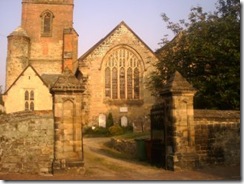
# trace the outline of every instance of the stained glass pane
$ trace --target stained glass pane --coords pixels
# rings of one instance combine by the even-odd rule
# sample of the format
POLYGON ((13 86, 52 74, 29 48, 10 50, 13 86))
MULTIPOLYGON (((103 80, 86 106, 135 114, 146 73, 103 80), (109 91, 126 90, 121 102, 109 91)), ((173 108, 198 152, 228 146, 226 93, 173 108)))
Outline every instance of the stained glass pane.
POLYGON ((117 99, 118 97, 118 79, 117 72, 117 68, 113 68, 112 73, 112 97, 113 99, 117 99))
POLYGON ((137 67, 134 71, 134 99, 139 99, 140 93, 140 84, 139 71, 137 67))
POLYGON ((132 70, 130 67, 127 71, 127 97, 128 99, 132 99, 132 70))
POLYGON ((121 68, 120 73, 120 97, 121 99, 125 99, 125 69, 123 68, 121 68))
POLYGON ((110 72, 110 68, 106 68, 105 73, 105 96, 107 97, 111 97, 111 79, 110 72))

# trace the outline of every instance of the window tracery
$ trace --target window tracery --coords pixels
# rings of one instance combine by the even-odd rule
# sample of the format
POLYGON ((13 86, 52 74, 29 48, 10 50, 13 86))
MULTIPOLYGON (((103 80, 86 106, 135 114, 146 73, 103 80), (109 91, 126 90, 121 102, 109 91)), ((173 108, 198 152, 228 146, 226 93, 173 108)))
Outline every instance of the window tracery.
POLYGON ((127 49, 123 48, 119 48, 108 56, 108 58, 105 62, 105 97, 113 99, 140 99, 140 62, 137 56, 131 51, 127 49))

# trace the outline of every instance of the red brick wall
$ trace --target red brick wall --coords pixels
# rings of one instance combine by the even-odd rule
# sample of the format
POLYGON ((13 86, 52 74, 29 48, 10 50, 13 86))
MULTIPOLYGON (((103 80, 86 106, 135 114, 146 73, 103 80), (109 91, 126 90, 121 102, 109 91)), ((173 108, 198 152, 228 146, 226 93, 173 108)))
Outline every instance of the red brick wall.
POLYGON ((37 1, 23 0, 22 7, 22 21, 21 25, 27 32, 31 39, 30 62, 40 74, 45 73, 59 73, 62 71, 63 55, 64 43, 63 36, 65 28, 73 28, 73 0, 58 0, 50 2, 47 0, 37 1), (42 26, 41 15, 45 10, 51 11, 54 16, 52 24, 52 36, 48 37, 41 36, 42 26), (54 66, 50 67, 53 62, 54 66))

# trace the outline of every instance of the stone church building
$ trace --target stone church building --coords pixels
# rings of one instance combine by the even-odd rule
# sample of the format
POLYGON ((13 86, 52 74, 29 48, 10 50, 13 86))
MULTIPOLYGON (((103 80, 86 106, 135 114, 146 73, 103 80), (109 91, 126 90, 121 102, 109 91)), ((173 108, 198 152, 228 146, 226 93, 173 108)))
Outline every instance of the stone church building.
MULTIPOLYGON (((193 167, 202 163, 216 163, 228 157, 233 162, 232 154, 237 158, 239 151, 239 142, 235 143, 236 151, 224 157, 224 152, 219 153, 219 149, 215 149, 213 142, 215 134, 223 130, 232 130, 238 133, 240 125, 240 112, 193 110, 193 98, 196 91, 177 71, 171 78, 165 88, 161 92, 161 100, 156 100, 148 88, 146 84, 151 72, 155 71, 154 65, 157 61, 155 54, 130 28, 123 20, 109 33, 83 55, 78 57, 78 35, 73 26, 74 0, 22 0, 22 8, 21 25, 8 36, 8 45, 6 69, 6 90, 3 96, 4 107, 7 115, 0 115, 0 172, 30 172, 51 173, 67 171, 79 171, 84 165, 83 142, 83 126, 106 126, 106 118, 111 112, 115 122, 125 126, 132 125, 135 131, 142 131, 151 126, 151 139, 161 140, 161 145, 155 144, 162 152, 157 156, 164 164, 166 169, 174 170, 193 167)), ((239 157, 235 160, 239 164, 239 157)), ((233 151, 232 147, 226 150, 233 151)))
POLYGON ((150 73, 153 69, 152 65, 157 59, 154 53, 129 27, 126 23, 122 21, 109 33, 83 55, 78 57, 78 35, 73 26, 74 0, 22 0, 22 8, 21 25, 8 36, 8 48, 6 70, 6 84, 4 98, 6 113, 11 113, 23 111, 33 111, 54 110, 55 116, 64 114, 64 107, 68 100, 71 104, 66 107, 72 107, 80 110, 80 118, 83 125, 94 126, 105 126, 106 116, 111 112, 116 122, 121 122, 121 118, 125 124, 133 125, 135 129, 141 130, 143 123, 149 123, 149 116, 150 110, 155 101, 151 93, 147 88, 145 83, 150 73), (81 94, 79 103, 75 102, 77 99, 71 96, 78 91, 81 94), (62 90, 62 94, 59 101, 56 101, 55 96, 60 95, 62 90))

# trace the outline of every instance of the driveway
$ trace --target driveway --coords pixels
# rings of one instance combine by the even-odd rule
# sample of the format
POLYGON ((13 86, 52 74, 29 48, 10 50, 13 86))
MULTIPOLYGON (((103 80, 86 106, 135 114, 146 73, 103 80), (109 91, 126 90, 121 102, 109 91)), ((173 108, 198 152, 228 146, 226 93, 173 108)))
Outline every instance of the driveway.
POLYGON ((154 167, 146 163, 124 158, 118 153, 104 146, 104 143, 109 141, 110 138, 84 138, 84 156, 85 165, 84 172, 80 175, 76 175, 60 174, 52 176, 25 175, 15 174, 0 174, 0 179, 9 180, 84 180, 88 181, 93 180, 113 180, 120 181, 137 180, 150 181, 154 180, 159 181, 190 181, 194 180, 207 181, 234 181, 240 181, 240 167, 220 167, 204 168, 193 171, 168 171, 161 168, 154 167))

